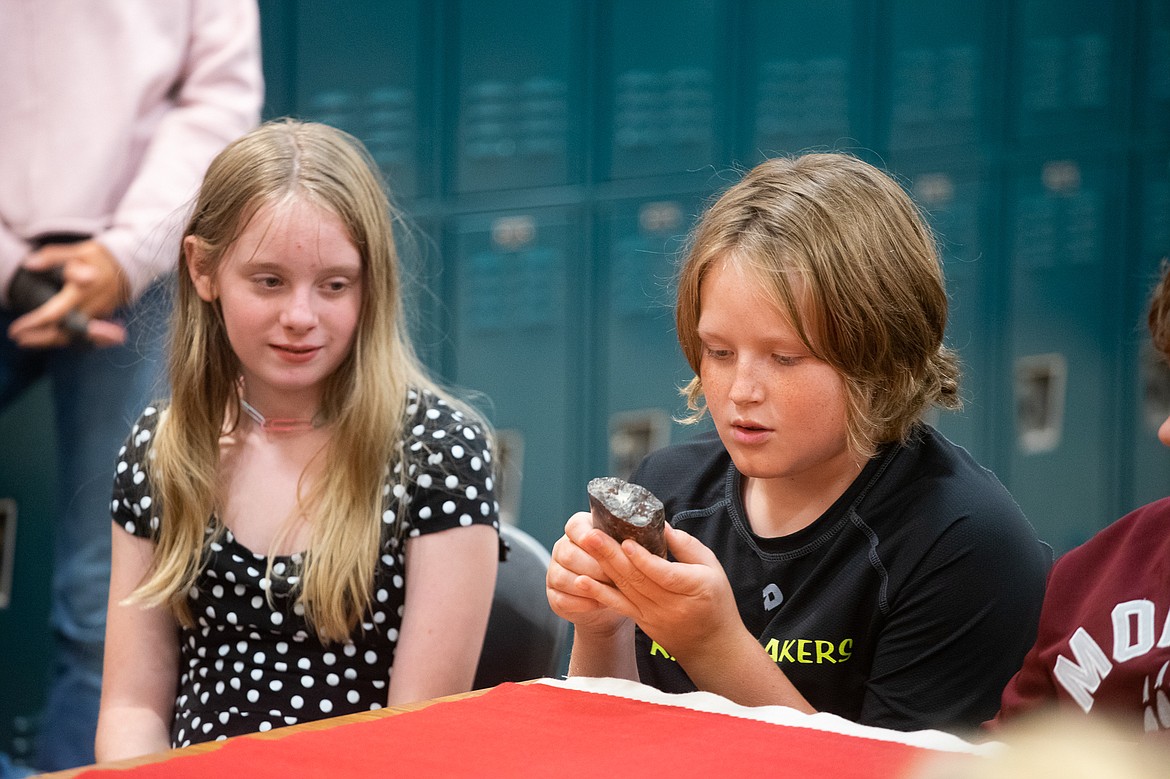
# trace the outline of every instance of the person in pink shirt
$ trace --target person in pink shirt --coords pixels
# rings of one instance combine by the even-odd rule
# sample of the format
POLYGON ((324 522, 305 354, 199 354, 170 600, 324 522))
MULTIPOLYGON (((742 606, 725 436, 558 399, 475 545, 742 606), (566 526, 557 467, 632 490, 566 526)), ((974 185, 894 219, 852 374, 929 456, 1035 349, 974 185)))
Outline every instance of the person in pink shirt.
MULTIPOLYGON (((108 472, 129 421, 157 387, 167 299, 164 273, 173 267, 185 213, 209 162, 225 145, 258 123, 262 99, 258 8, 253 0, 124 0, 96 3, 65 0, 0 3, 0 233, 0 409, 44 376, 51 384, 56 426, 60 505, 56 509, 51 623, 57 647, 37 748, 36 768, 52 770, 90 763, 99 699, 110 556, 108 472), (25 294, 30 280, 50 285, 39 299, 25 294)), ((0 754, 0 776, 12 768, 0 754)))
MULTIPOLYGON (((1021 670, 1010 680, 1002 695, 1001 709, 991 725, 994 730, 1042 710, 1058 708, 1096 718, 1111 718, 1138 731, 1170 735, 1170 498, 1163 498, 1129 513, 1059 559, 1050 574, 1035 645, 1026 656, 1021 670)), ((1147 321, 1155 349, 1170 361, 1170 265, 1163 264, 1162 276, 1151 298, 1147 321)), ((1170 447, 1170 417, 1158 428, 1159 441, 1170 447)))

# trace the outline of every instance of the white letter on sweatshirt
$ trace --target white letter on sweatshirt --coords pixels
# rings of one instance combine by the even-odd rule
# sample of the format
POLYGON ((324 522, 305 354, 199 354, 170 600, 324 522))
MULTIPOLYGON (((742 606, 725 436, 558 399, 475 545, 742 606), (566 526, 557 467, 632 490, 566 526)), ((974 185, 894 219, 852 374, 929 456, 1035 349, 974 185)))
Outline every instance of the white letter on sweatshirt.
POLYGON ((1093 702, 1092 693, 1096 691, 1102 680, 1111 670, 1112 666, 1105 654, 1083 627, 1079 627, 1069 641, 1069 646, 1075 659, 1075 663, 1062 655, 1058 656, 1054 670, 1055 677, 1086 713, 1092 708, 1093 702))

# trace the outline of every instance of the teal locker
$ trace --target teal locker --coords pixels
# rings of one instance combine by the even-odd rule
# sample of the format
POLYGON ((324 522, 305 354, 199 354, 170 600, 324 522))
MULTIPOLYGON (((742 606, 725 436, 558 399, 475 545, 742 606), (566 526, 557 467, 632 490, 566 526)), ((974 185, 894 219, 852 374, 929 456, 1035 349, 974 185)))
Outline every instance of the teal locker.
POLYGON ((1010 136, 1016 141, 1046 143, 1065 137, 1099 141, 1124 129, 1128 92, 1130 59, 1125 22, 1132 14, 1129 0, 1102 2, 1092 0, 1064 3, 1047 0, 1020 0, 1015 4, 1011 37, 1010 68, 1007 79, 1011 92, 1008 100, 1010 136))
POLYGON ((722 3, 715 0, 692 0, 665 2, 650 0, 611 0, 601 3, 599 92, 602 142, 598 144, 599 180, 610 180, 692 173, 704 169, 708 176, 712 166, 720 167, 725 156, 720 143, 726 94, 719 87, 725 60, 722 3))
POLYGON ((1124 374, 1131 388, 1128 407, 1131 418, 1131 480, 1128 499, 1122 510, 1127 510, 1170 494, 1170 451, 1157 440, 1158 427, 1170 414, 1170 368, 1152 348, 1145 323, 1149 294, 1157 278, 1160 263, 1170 256, 1170 151, 1145 153, 1136 169, 1139 191, 1135 211, 1139 216, 1137 239, 1137 271, 1130 285, 1131 321, 1126 323, 1128 361, 1124 374))
POLYGON ((699 196, 687 195, 599 203, 597 216, 599 253, 597 279, 598 321, 597 337, 600 368, 596 373, 594 394, 602 413, 593 435, 604 437, 592 462, 592 473, 628 477, 645 453, 691 434, 692 430, 672 421, 687 411, 678 391, 693 375, 679 347, 674 326, 675 273, 682 245, 702 202, 699 196))
POLYGON ((570 184, 580 180, 582 139, 580 113, 584 35, 583 13, 577 2, 550 3, 532 0, 502 4, 469 1, 453 3, 456 18, 448 20, 449 45, 448 109, 455 118, 448 130, 454 133, 454 159, 445 161, 448 190, 463 193, 570 184))
POLYGON ((40 381, 0 415, 0 439, 6 443, 0 451, 0 499, 13 501, 8 507, 15 509, 15 520, 9 511, 4 511, 0 539, 13 546, 0 552, 0 565, 10 566, 0 572, 0 637, 0 667, 7 670, 0 677, 0 748, 18 760, 31 759, 32 743, 44 697, 52 639, 48 623, 50 604, 51 567, 57 499, 56 435, 49 383, 40 381))
POLYGON ((869 27, 862 0, 795 0, 783 3, 754 0, 746 5, 743 42, 746 58, 743 80, 746 91, 739 157, 748 162, 815 149, 846 149, 873 145, 870 115, 869 63, 864 59, 868 44, 863 31, 869 27))
POLYGON ((881 108, 881 119, 888 135, 887 148, 895 153, 947 146, 972 146, 979 143, 989 122, 988 91, 990 59, 988 55, 993 5, 986 3, 923 3, 912 0, 892 0, 889 27, 889 60, 884 69, 889 80, 887 103, 881 108))
POLYGON ((433 144, 422 142, 432 135, 433 112, 428 98, 422 54, 433 48, 424 19, 424 4, 418 0, 332 4, 301 0, 297 5, 296 44, 296 106, 299 116, 339 127, 361 139, 387 178, 391 190, 399 200, 433 193, 433 144))
POLYGON ((988 235, 990 187, 986 167, 968 158, 958 162, 948 159, 929 160, 922 155, 910 155, 904 158, 895 156, 891 169, 921 208, 933 230, 943 264, 949 302, 946 344, 958 353, 962 371, 960 389, 964 404, 961 412, 942 412, 929 418, 950 439, 968 449, 983 465, 994 466, 994 451, 988 421, 996 417, 995 365, 992 359, 1001 334, 994 308, 997 275, 999 271, 988 235))
POLYGON ((1141 0, 1138 18, 1140 54, 1135 69, 1138 81, 1135 104, 1138 110, 1137 127, 1146 138, 1158 144, 1164 144, 1170 136, 1170 4, 1163 0, 1141 0))
POLYGON ((295 51, 295 16, 293 6, 285 0, 259 0, 261 43, 265 98, 262 114, 265 119, 294 114, 296 82, 295 51))
POLYGON ((457 217, 451 227, 447 290, 453 352, 450 373, 455 384, 484 394, 482 406, 500 435, 503 451, 496 464, 505 519, 516 523, 549 547, 559 538, 569 514, 585 505, 584 484, 580 460, 583 438, 582 384, 588 380, 580 324, 584 315, 580 274, 585 263, 578 247, 582 246, 580 217, 573 210, 551 209, 457 217))
POLYGON ((1001 416, 1013 422, 1008 485, 1044 540, 1061 552, 1081 542, 1111 519, 1115 511, 1114 475, 1118 448, 1115 402, 1119 391, 1117 376, 1120 365, 1116 323, 1124 278, 1124 258, 1115 237, 1122 231, 1117 206, 1122 192, 1119 160, 1100 153, 1090 160, 1062 157, 1021 164, 1010 171, 1007 211, 1010 259, 1009 372, 1014 406, 1001 416))

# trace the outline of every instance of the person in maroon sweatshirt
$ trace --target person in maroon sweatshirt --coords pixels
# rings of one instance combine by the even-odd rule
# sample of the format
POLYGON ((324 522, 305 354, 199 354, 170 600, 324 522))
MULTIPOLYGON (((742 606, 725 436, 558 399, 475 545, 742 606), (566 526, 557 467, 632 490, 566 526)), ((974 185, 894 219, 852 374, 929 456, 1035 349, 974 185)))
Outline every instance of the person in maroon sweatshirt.
MULTIPOLYGON (((1148 732, 1170 732, 1170 496, 1143 506, 1105 528, 1084 544, 1059 558, 1050 574, 1036 642, 1003 692, 1000 712, 990 726, 1013 722, 1026 713, 1057 707, 1097 717, 1111 717, 1148 732)), ((1163 358, 1170 362, 1170 264, 1164 262, 1161 277, 1151 300, 1147 321, 1154 345, 1163 358)), ((1159 441, 1170 447, 1170 417, 1158 428, 1159 441)))

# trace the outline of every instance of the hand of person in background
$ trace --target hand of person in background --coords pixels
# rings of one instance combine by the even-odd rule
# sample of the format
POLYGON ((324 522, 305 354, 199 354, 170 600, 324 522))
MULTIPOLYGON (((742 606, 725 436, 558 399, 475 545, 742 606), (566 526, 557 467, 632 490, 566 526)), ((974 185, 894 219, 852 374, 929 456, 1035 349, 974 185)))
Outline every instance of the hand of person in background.
POLYGON ((8 332, 9 337, 22 348, 48 348, 66 346, 77 335, 65 327, 67 317, 73 312, 79 312, 87 318, 84 335, 95 346, 106 347, 124 343, 126 339, 125 327, 107 318, 129 299, 129 286, 120 264, 100 242, 91 239, 75 243, 49 245, 31 253, 22 265, 33 272, 62 267, 64 284, 58 292, 37 308, 13 321, 8 332))

